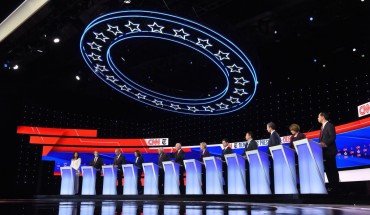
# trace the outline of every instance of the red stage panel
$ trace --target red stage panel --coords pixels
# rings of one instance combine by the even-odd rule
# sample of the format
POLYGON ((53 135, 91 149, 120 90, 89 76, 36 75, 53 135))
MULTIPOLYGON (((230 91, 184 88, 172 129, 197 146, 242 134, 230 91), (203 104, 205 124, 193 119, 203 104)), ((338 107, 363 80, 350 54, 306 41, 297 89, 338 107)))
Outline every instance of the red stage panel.
POLYGON ((28 126, 18 126, 17 129, 17 133, 19 134, 40 135, 61 136, 70 136, 91 137, 96 137, 97 135, 97 130, 95 129, 77 129, 57 128, 38 127, 28 126))

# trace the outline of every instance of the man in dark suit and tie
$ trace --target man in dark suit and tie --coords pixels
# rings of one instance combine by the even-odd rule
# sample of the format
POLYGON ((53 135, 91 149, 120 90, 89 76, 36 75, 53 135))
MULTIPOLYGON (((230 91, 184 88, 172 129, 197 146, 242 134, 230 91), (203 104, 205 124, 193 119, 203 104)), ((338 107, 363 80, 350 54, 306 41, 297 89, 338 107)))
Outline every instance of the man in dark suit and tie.
POLYGON ((335 127, 332 123, 328 121, 330 116, 325 112, 321 112, 318 116, 318 122, 322 124, 320 132, 319 142, 323 150, 324 166, 325 170, 328 180, 329 184, 328 191, 334 193, 338 191, 339 179, 339 175, 336 163, 337 148, 336 145, 336 132, 335 127))
POLYGON ((206 194, 206 172, 203 158, 211 156, 208 150, 207 149, 207 143, 203 142, 201 142, 200 145, 201 152, 200 159, 199 159, 202 164, 202 171, 201 175, 202 183, 202 190, 203 194, 206 194))
POLYGON ((256 141, 253 139, 253 135, 252 131, 248 131, 245 136, 246 142, 244 151, 242 155, 243 156, 246 158, 245 161, 246 180, 246 185, 248 193, 250 193, 250 189, 249 164, 246 153, 248 151, 256 150, 258 149, 258 145, 256 141))
POLYGON ((116 155, 113 163, 115 168, 116 166, 117 170, 117 194, 123 194, 123 185, 122 187, 123 172, 122 165, 126 163, 126 161, 125 156, 121 154, 121 150, 119 149, 115 149, 115 153, 116 155))
POLYGON ((171 152, 171 157, 174 158, 175 158, 175 163, 179 164, 179 184, 180 194, 185 194, 185 188, 183 174, 184 176, 185 169, 184 165, 185 153, 182 149, 181 143, 176 143, 175 147, 176 151, 174 154, 173 149, 172 147, 171 152))
MULTIPOLYGON (((276 131, 276 127, 275 123, 271 122, 267 123, 267 130, 270 134, 270 137, 268 141, 268 147, 277 146, 277 145, 281 145, 281 140, 280 136, 276 131)), ((270 176, 270 182, 271 192, 274 193, 274 175, 273 160, 270 152, 268 149, 267 153, 271 156, 269 158, 270 162, 270 166, 269 170, 270 176)))
POLYGON ((227 165, 225 157, 226 154, 232 154, 233 152, 229 145, 229 140, 225 138, 222 141, 223 148, 222 153, 221 160, 222 158, 223 164, 223 170, 224 186, 224 193, 227 194, 228 194, 228 178, 227 169, 227 165))
POLYGON ((104 165, 103 160, 99 155, 99 153, 98 151, 94 151, 94 158, 92 158, 89 164, 89 166, 93 166, 96 170, 96 194, 98 195, 102 194, 102 175, 101 177, 102 166, 104 165))
POLYGON ((159 156, 158 161, 158 172, 159 176, 158 183, 159 194, 164 194, 164 174, 163 163, 164 161, 168 161, 170 160, 168 156, 164 151, 163 147, 159 147, 161 148, 158 148, 158 152, 159 156))

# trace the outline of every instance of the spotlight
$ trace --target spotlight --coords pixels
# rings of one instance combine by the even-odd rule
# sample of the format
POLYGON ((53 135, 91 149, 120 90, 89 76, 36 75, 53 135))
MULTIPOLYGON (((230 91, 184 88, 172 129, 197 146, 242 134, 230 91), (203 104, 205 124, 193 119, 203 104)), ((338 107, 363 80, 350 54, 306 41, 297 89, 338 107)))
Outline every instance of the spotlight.
POLYGON ((80 78, 77 74, 75 78, 77 79, 75 80, 80 80, 80 78))
POLYGON ((275 29, 274 34, 277 34, 279 32, 276 30, 275 29))
POLYGON ((131 0, 124 0, 123 2, 126 4, 130 4, 131 2, 131 0))
POLYGON ((314 17, 311 16, 309 19, 311 22, 314 20, 314 17))
POLYGON ((59 43, 60 41, 60 39, 58 38, 54 38, 53 42, 55 43, 59 43))
POLYGON ((355 52, 356 52, 356 48, 353 48, 352 51, 355 52))
POLYGON ((313 62, 316 63, 317 61, 317 59, 313 59, 313 62))
POLYGON ((18 70, 19 68, 19 66, 17 64, 13 66, 13 70, 18 70))

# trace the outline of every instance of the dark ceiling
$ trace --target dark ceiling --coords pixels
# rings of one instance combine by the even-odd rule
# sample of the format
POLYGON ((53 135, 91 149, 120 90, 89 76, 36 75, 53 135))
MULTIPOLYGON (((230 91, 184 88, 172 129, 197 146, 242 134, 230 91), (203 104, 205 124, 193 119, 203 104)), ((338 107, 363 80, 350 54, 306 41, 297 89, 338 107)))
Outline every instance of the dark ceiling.
MULTIPOLYGON (((0 44, 0 58, 3 65, 7 64, 9 68, 2 66, 0 77, 2 95, 13 97, 28 103, 33 103, 73 110, 85 110, 92 113, 107 112, 114 114, 125 112, 130 117, 144 116, 145 112, 152 117, 163 116, 170 113, 146 106, 119 93, 100 81, 85 64, 79 49, 80 38, 86 26, 96 17, 112 11, 139 9, 158 11, 184 17, 200 23, 218 32, 231 40, 243 50, 250 59, 256 70, 259 83, 256 96, 266 96, 279 90, 288 90, 306 86, 309 82, 313 85, 330 81, 342 80, 350 75, 369 73, 370 27, 369 1, 332 0, 328 1, 309 0, 260 0, 256 1, 230 0, 155 0, 151 1, 133 0, 128 5, 121 0, 90 0, 86 1, 66 0, 52 0, 0 44), (52 43, 53 37, 59 37, 62 41, 58 44, 52 43), (14 64, 20 65, 18 70, 11 69, 14 64), (80 82, 75 79, 76 75, 81 77, 80 82)), ((153 43, 153 41, 134 41, 129 45, 120 49, 127 53, 132 53, 131 75, 135 81, 165 93, 178 96, 199 97, 215 93, 216 89, 224 84, 218 75, 211 75, 214 67, 203 62, 202 58, 168 43, 153 43), (157 50, 154 54, 148 50, 157 50)), ((23 1, 0 1, 0 18, 4 18, 23 1)))

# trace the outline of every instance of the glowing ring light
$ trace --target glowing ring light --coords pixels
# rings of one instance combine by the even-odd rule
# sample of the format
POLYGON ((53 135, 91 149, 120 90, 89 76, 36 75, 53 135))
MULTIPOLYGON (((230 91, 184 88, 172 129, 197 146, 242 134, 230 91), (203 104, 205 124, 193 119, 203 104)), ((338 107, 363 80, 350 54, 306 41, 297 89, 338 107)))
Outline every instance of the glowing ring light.
POLYGON ((90 69, 103 81, 117 91, 131 98, 151 106, 169 111, 185 114, 198 115, 215 115, 229 113, 240 109, 249 103, 255 94, 258 82, 254 68, 250 61, 240 49, 229 40, 218 33, 204 26, 190 20, 173 15, 157 12, 149 11, 134 10, 130 11, 123 11, 106 14, 93 20, 86 28, 80 40, 80 48, 83 58, 90 69), (120 43, 129 43, 131 39, 136 39, 139 38, 150 38, 164 40, 188 47, 200 53, 216 65, 225 76, 226 86, 219 94, 209 97, 196 99, 192 98, 181 98, 160 93, 147 88, 135 82, 128 77, 117 66, 112 59, 111 52, 112 47, 120 43))

